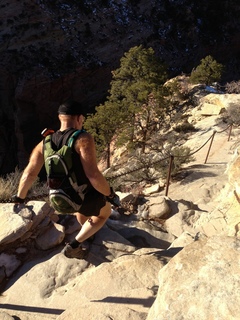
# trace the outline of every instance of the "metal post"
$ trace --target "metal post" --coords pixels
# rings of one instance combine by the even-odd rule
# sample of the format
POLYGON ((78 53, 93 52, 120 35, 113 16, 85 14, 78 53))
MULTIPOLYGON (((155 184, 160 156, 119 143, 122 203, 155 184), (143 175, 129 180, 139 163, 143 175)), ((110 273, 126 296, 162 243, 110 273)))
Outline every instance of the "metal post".
POLYGON ((204 164, 208 163, 207 162, 207 161, 210 151, 213 141, 214 137, 216 133, 216 131, 214 131, 212 137, 208 151, 204 164))
POLYGON ((230 127, 228 139, 229 142, 231 134, 232 130, 232 127, 233 125, 231 123, 230 127))
POLYGON ((165 196, 168 196, 168 192, 170 180, 171 174, 172 162, 173 164, 174 156, 172 155, 171 154, 170 159, 168 173, 167 181, 166 186, 165 196))

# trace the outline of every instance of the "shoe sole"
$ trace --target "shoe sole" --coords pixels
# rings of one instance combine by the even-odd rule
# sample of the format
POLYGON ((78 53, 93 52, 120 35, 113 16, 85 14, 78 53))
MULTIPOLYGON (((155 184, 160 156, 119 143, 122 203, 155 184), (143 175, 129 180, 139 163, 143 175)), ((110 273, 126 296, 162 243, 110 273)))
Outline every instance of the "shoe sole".
POLYGON ((64 256, 70 259, 74 258, 79 259, 84 259, 87 255, 89 251, 86 247, 86 249, 84 249, 78 252, 76 252, 75 256, 73 251, 73 253, 68 255, 65 251, 64 248, 61 252, 64 256))

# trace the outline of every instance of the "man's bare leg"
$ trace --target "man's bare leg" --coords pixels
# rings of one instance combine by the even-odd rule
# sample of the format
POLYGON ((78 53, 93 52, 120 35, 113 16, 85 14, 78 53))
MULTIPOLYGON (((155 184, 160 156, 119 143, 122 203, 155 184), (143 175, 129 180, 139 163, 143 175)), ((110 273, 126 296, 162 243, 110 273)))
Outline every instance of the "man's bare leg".
POLYGON ((86 217, 80 213, 76 213, 76 217, 78 221, 82 226, 80 231, 79 232, 74 239, 81 243, 90 237, 103 227, 103 226, 109 217, 111 213, 111 206, 109 202, 107 202, 105 206, 100 210, 100 214, 97 216, 86 217))

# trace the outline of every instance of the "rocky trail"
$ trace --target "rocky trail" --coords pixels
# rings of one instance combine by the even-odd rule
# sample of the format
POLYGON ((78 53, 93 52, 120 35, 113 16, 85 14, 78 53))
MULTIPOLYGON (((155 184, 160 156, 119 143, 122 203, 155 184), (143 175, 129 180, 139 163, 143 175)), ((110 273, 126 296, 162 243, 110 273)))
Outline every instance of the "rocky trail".
MULTIPOLYGON (((178 180, 170 183, 167 198, 164 190, 153 194, 146 195, 150 216, 158 214, 166 207, 171 214, 163 225, 148 219, 141 218, 139 214, 123 215, 113 215, 102 229, 97 233, 89 254, 86 260, 68 259, 61 254, 63 242, 73 238, 78 228, 75 217, 68 218, 49 228, 45 221, 49 221, 47 208, 40 202, 33 201, 29 203, 36 215, 32 221, 38 220, 38 229, 44 229, 44 233, 38 237, 34 231, 29 239, 35 238, 38 248, 29 240, 30 246, 17 246, 16 250, 0 253, 0 261, 11 274, 0 298, 0 320, 53 320, 104 320, 108 319, 121 320, 174 320, 179 319, 190 320, 201 320, 212 319, 225 320, 224 316, 237 320, 239 313, 239 274, 239 243, 235 233, 239 222, 237 201, 229 191, 229 180, 228 169, 234 155, 238 141, 239 129, 234 128, 228 140, 228 133, 215 121, 219 118, 212 116, 196 123, 198 129, 186 143, 193 151, 198 149, 211 137, 213 130, 217 130, 207 161, 205 162, 209 146, 209 142, 195 154, 195 160, 184 167, 178 180), (9 271, 25 253, 30 257, 13 272, 9 271), (59 244, 40 251, 39 247, 57 240, 53 237, 58 237, 59 244), (218 307, 219 303, 217 292, 221 293, 222 312, 218 307), (221 279, 228 279, 223 288, 221 279), (195 242, 200 234, 200 240, 195 242), (212 301, 211 306, 206 301, 212 301)), ((7 234, 8 238, 21 232, 15 215, 11 212, 6 213, 1 207, 0 216, 3 225, 8 226, 12 221, 12 235, 7 234)), ((25 217, 24 231, 27 227, 27 210, 19 214, 25 217)), ((1 242, 6 238, 6 234, 1 233, 1 242)), ((32 231, 30 227, 22 236, 32 231)), ((8 206, 7 211, 14 210, 8 206)))

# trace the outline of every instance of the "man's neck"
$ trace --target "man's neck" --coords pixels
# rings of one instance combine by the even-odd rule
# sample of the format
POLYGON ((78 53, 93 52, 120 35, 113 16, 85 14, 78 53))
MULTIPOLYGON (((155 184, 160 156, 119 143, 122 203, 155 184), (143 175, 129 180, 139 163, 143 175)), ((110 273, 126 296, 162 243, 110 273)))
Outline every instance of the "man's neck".
POLYGON ((69 128, 73 128, 78 130, 82 129, 83 121, 83 117, 81 116, 75 116, 77 117, 66 118, 60 117, 60 131, 63 131, 69 128))

